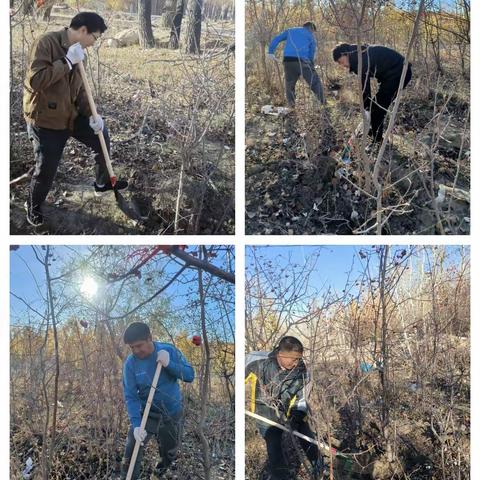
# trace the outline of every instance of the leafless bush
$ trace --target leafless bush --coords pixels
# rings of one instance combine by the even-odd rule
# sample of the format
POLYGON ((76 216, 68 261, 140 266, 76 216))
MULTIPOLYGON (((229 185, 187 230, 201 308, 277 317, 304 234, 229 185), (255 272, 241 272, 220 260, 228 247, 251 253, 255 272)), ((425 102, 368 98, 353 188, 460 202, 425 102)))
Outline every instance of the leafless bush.
MULTIPOLYGON (((11 478, 19 478, 28 458, 33 460, 35 475, 42 479, 87 478, 110 478, 119 472, 128 423, 123 405, 122 364, 128 353, 122 341, 122 334, 127 324, 135 320, 145 321, 150 325, 154 338, 174 344, 182 351, 196 371, 197 379, 193 384, 183 384, 183 391, 186 427, 179 460, 173 468, 180 477, 217 478, 219 470, 227 473, 229 479, 233 474, 234 405, 233 384, 234 366, 233 287, 218 275, 232 276, 233 252, 229 247, 202 248, 200 259, 182 251, 179 258, 166 247, 162 250, 149 247, 22 247, 16 255, 18 264, 31 262, 31 278, 25 267, 23 283, 38 287, 34 294, 12 290, 11 371, 11 478), (86 278, 95 280, 99 289, 96 295, 84 287, 86 278), (192 333, 202 337, 202 347, 194 346, 191 341, 192 333), (203 276, 203 288, 198 291, 198 275, 203 276), (198 465, 204 465, 204 474, 198 473, 198 465)), ((149 475, 156 464, 156 453, 152 450, 144 460, 143 473, 149 475)))
POLYGON ((344 233, 364 234, 407 233, 467 233, 469 229, 469 169, 470 149, 469 96, 470 83, 464 67, 470 63, 469 2, 457 2, 447 10, 437 2, 422 2, 401 8, 392 2, 365 0, 334 1, 328 0, 295 5, 254 1, 247 3, 246 23, 247 115, 247 197, 247 227, 254 233, 344 233), (345 78, 331 58, 331 50, 339 41, 386 45, 402 53, 413 65, 413 80, 392 106, 387 117, 385 139, 379 151, 365 152, 368 141, 365 121, 363 135, 353 141, 352 164, 344 164, 341 160, 343 149, 362 117, 363 104, 361 78, 345 78), (310 18, 317 24, 317 70, 329 95, 327 109, 319 112, 307 87, 299 82, 296 117, 283 123, 259 115, 262 104, 284 104, 283 74, 278 66, 265 61, 266 47, 275 34, 287 28, 301 25, 310 18), (307 181, 315 170, 323 173, 316 191, 307 181), (275 176, 275 169, 279 163, 293 175, 275 176), (334 178, 327 156, 337 164, 334 178), (267 201, 253 192, 268 192, 267 201), (278 198, 278 190, 285 192, 283 198, 278 198))
MULTIPOLYGON (((247 349, 273 349, 278 338, 288 333, 299 337, 307 348, 305 358, 312 377, 312 390, 310 395, 311 419, 321 440, 352 456, 327 457, 337 478, 349 478, 348 471, 374 478, 469 478, 469 393, 470 371, 469 342, 470 308, 470 263, 468 250, 463 248, 429 247, 397 247, 377 246, 357 249, 351 271, 343 274, 345 286, 340 292, 338 274, 332 274, 332 280, 318 286, 318 272, 327 255, 342 255, 341 248, 318 250, 306 262, 306 288, 290 305, 289 322, 279 321, 284 315, 282 288, 295 286, 290 274, 298 268, 287 256, 295 247, 285 248, 284 256, 275 258, 259 247, 246 256, 257 268, 247 270, 247 325, 247 349), (263 343, 263 330, 257 327, 263 322, 277 333, 270 343, 263 343)), ((247 462, 249 475, 255 475, 256 470, 248 459, 249 451, 258 465, 258 442, 250 429, 247 435, 247 462)))

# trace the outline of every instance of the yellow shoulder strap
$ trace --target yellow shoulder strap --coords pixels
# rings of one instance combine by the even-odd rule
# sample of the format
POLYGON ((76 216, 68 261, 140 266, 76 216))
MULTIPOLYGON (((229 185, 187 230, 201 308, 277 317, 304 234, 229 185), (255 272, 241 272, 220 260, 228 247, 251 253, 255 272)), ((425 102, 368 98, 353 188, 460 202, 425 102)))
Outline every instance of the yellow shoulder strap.
POLYGON ((290 416, 291 410, 294 405, 296 401, 297 396, 295 395, 294 395, 289 403, 289 406, 286 415, 287 419, 290 416))
POLYGON ((255 413, 255 409, 256 391, 257 376, 252 372, 246 377, 245 382, 247 385, 249 381, 251 385, 251 390, 250 409, 251 413, 255 413))

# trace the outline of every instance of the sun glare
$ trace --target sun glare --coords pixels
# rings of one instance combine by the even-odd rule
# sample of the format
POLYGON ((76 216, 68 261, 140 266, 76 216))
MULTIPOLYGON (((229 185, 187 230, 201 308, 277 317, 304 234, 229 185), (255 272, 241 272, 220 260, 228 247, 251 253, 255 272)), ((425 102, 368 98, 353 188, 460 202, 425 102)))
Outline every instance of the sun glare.
POLYGON ((86 277, 83 282, 81 286, 81 291, 83 295, 89 298, 93 298, 97 292, 98 288, 98 285, 96 281, 91 277, 86 277))

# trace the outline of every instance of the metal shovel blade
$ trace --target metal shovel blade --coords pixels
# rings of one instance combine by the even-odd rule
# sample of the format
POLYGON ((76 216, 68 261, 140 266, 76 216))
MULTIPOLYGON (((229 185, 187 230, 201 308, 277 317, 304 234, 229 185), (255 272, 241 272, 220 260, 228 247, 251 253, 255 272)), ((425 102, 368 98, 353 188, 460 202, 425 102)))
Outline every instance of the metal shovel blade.
POLYGON ((115 198, 118 206, 123 213, 129 218, 136 221, 140 221, 145 220, 141 213, 134 202, 130 202, 116 189, 114 189, 115 198))

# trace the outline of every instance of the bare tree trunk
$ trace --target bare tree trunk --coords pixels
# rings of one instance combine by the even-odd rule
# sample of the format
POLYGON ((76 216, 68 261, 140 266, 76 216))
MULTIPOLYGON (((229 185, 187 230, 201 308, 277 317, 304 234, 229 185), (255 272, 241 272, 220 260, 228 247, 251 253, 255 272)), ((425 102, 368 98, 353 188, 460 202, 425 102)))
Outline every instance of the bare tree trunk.
POLYGON ((22 8, 24 16, 25 15, 29 15, 27 14, 33 13, 34 7, 34 1, 32 0, 24 0, 23 3, 22 8))
POLYGON ((185 0, 177 0, 175 14, 172 23, 171 31, 170 36, 170 48, 175 49, 179 47, 181 28, 185 7, 185 0))
POLYGON ((178 187, 177 194, 175 211, 174 228, 174 234, 178 234, 179 232, 180 210, 182 206, 183 194, 183 181, 185 165, 185 160, 183 157, 180 170, 178 187))
POLYGON ((49 307, 49 311, 52 324, 54 339, 55 368, 54 383, 53 408, 52 414, 51 437, 51 452, 53 452, 55 448, 57 419, 58 401, 58 391, 60 371, 59 350, 57 326, 54 301, 53 300, 52 283, 50 275, 49 264, 52 254, 50 254, 50 246, 46 246, 45 263, 44 265, 47 284, 49 307))
MULTIPOLYGON (((401 87, 398 91, 388 125, 374 165, 373 173, 372 175, 373 183, 376 189, 377 207, 376 216, 377 220, 376 227, 376 231, 377 235, 381 235, 383 226, 382 217, 382 206, 383 186, 379 178, 380 164, 384 154, 389 136, 392 132, 402 95, 403 90, 401 87)), ((421 0, 418 9, 413 29, 409 43, 399 84, 403 86, 405 79, 409 60, 418 32, 419 26, 425 7, 425 0, 421 0)))
POLYGON ((151 0, 138 0, 138 8, 139 30, 139 40, 141 48, 151 48, 155 47, 155 41, 152 28, 151 21, 151 0))
POLYGON ((380 260, 379 290, 380 300, 379 311, 381 322, 381 356, 382 362, 379 371, 382 388, 382 404, 381 415, 383 432, 387 445, 387 454, 390 450, 389 422, 389 401, 390 397, 389 386, 389 345, 387 316, 386 305, 386 276, 389 248, 387 244, 386 246, 381 247, 380 260))
MULTIPOLYGON (((205 292, 203 284, 203 271, 199 267, 198 272, 198 286, 200 306, 200 317, 204 349, 203 350, 202 374, 200 380, 200 392, 201 406, 198 431, 202 447, 204 474, 205 480, 210 480, 211 476, 211 455, 210 446, 207 438, 205 434, 205 422, 207 411, 206 411, 209 398, 210 370, 210 348, 206 325, 205 300, 205 292)), ((199 257, 202 258, 202 247, 199 248, 199 257)))
POLYGON ((203 0, 190 0, 188 8, 188 22, 187 39, 186 52, 192 54, 199 54, 200 52, 201 29, 202 15, 203 4, 203 0))
POLYGON ((49 22, 51 18, 51 13, 53 8, 53 4, 45 8, 43 15, 43 20, 47 22, 49 22))
POLYGON ((173 26, 173 21, 175 17, 176 8, 177 4, 176 0, 166 0, 166 1, 164 9, 162 23, 165 28, 169 28, 173 26))

